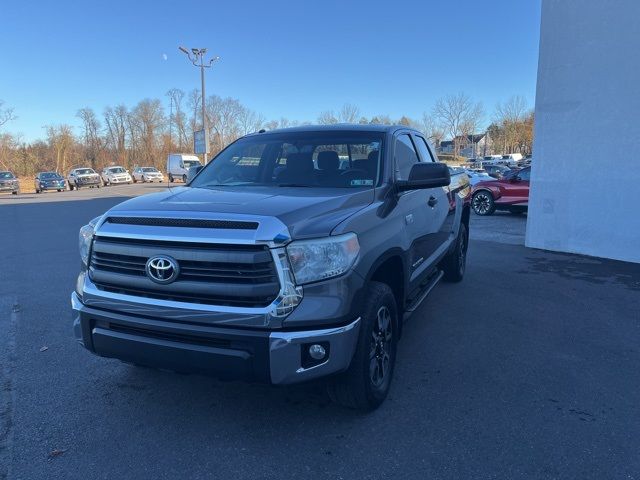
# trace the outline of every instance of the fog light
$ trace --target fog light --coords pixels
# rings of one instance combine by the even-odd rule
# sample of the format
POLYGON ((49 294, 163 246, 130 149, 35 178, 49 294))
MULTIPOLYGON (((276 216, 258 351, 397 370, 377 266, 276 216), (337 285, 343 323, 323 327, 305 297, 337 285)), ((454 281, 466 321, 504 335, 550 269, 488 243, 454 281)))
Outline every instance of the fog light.
POLYGON ((309 347, 309 353, 310 357, 316 360, 321 360, 325 357, 326 353, 325 349, 322 345, 316 344, 314 344, 309 347))

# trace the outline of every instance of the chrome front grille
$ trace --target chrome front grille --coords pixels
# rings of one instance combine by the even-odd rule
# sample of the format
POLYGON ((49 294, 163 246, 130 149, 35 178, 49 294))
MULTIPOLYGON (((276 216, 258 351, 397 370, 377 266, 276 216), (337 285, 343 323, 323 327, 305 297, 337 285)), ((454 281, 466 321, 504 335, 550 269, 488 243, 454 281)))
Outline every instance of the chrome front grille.
POLYGON ((93 243, 89 274, 97 288, 106 292, 181 302, 244 307, 265 307, 275 300, 280 290, 278 275, 271 253, 265 245, 233 245, 128 239, 97 236, 93 243), (146 263, 153 255, 168 255, 175 259, 180 267, 180 273, 174 282, 162 285, 154 282, 146 276, 146 263))

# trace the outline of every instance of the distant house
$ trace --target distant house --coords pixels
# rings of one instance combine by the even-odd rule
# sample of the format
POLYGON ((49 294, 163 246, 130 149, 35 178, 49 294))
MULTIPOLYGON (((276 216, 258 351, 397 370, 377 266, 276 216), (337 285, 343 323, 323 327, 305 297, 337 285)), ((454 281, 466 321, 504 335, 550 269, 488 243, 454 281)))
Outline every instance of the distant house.
POLYGON ((489 147, 486 134, 482 133, 463 136, 458 136, 453 140, 442 141, 438 149, 438 153, 449 154, 453 154, 455 149, 454 146, 454 140, 458 147, 460 156, 471 158, 482 156, 487 152, 487 148, 489 147))

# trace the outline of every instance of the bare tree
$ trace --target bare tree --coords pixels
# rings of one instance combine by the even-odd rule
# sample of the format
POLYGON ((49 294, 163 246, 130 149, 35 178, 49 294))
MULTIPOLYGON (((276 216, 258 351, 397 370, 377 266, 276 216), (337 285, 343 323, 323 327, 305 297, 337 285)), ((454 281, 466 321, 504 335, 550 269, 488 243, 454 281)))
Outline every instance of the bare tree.
POLYGON ((186 144, 188 146, 189 140, 186 128, 186 117, 184 113, 182 105, 185 94, 181 89, 173 88, 166 93, 170 100, 170 114, 168 119, 169 125, 170 144, 172 141, 178 148, 181 152, 186 144), (173 126, 175 126, 175 133, 177 141, 174 141, 174 133, 173 126))
POLYGON ((127 158, 126 143, 126 139, 128 112, 127 107, 123 105, 119 105, 114 108, 107 107, 104 112, 104 117, 106 128, 106 142, 111 152, 112 162, 123 164, 127 158))
POLYGON ((14 109, 12 108, 7 108, 3 107, 4 105, 4 101, 0 99, 0 127, 1 127, 5 124, 17 118, 14 114, 14 109))
POLYGON ((358 107, 354 105, 349 103, 345 103, 342 107, 340 111, 340 121, 344 123, 355 123, 360 115, 360 111, 358 107))
POLYGON ((468 136, 473 134, 478 127, 481 120, 484 114, 482 106, 480 103, 473 102, 471 98, 463 93, 455 94, 438 99, 433 109, 432 115, 442 128, 446 134, 450 135, 453 141, 454 151, 454 156, 458 157, 461 146, 468 136))
POLYGON ((46 127, 47 136, 50 149, 54 152, 56 161, 55 162, 55 170, 63 175, 65 171, 66 173, 67 163, 69 159, 71 150, 75 141, 73 136, 72 129, 69 125, 64 124, 60 125, 51 125, 46 127))
POLYGON ((192 132, 196 131, 201 128, 199 114, 201 108, 200 106, 202 99, 202 97, 199 89, 194 89, 189 92, 188 99, 187 103, 189 108, 193 113, 191 120, 191 124, 192 132))
POLYGON ((418 129, 423 132, 429 141, 436 147, 438 147, 444 136, 444 132, 442 128, 433 118, 433 117, 426 112, 424 112, 422 118, 422 122, 418 129))
POLYGON ((373 124, 392 125, 393 123, 389 115, 383 114, 385 115, 378 115, 371 118, 370 123, 371 124, 373 124))
POLYGON ((88 161, 93 168, 97 167, 98 158, 103 148, 104 143, 100 133, 101 126, 100 122, 92 109, 88 107, 86 107, 79 110, 76 115, 82 122, 84 150, 84 157, 86 161, 88 161))
POLYGON ((503 153, 512 153, 517 150, 520 151, 532 140, 532 130, 533 126, 532 119, 528 122, 526 121, 531 117, 532 113, 528 106, 525 98, 521 96, 512 96, 507 101, 497 104, 494 115, 494 124, 498 127, 494 132, 495 138, 493 139, 501 145, 503 153))
POLYGON ((317 119, 318 124, 326 125, 331 124, 335 124, 339 123, 339 120, 333 110, 329 110, 321 112, 317 119))

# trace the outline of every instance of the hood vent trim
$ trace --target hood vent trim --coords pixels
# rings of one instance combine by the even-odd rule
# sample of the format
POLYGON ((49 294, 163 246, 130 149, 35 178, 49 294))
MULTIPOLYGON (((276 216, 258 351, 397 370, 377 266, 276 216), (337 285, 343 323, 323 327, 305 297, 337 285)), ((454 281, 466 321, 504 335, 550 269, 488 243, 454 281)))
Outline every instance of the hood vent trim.
POLYGON ((107 219, 108 223, 116 224, 135 225, 147 226, 168 227, 197 228, 225 229, 244 230, 257 230, 259 223, 250 221, 222 220, 196 219, 174 218, 140 217, 116 216, 112 216, 107 219))

